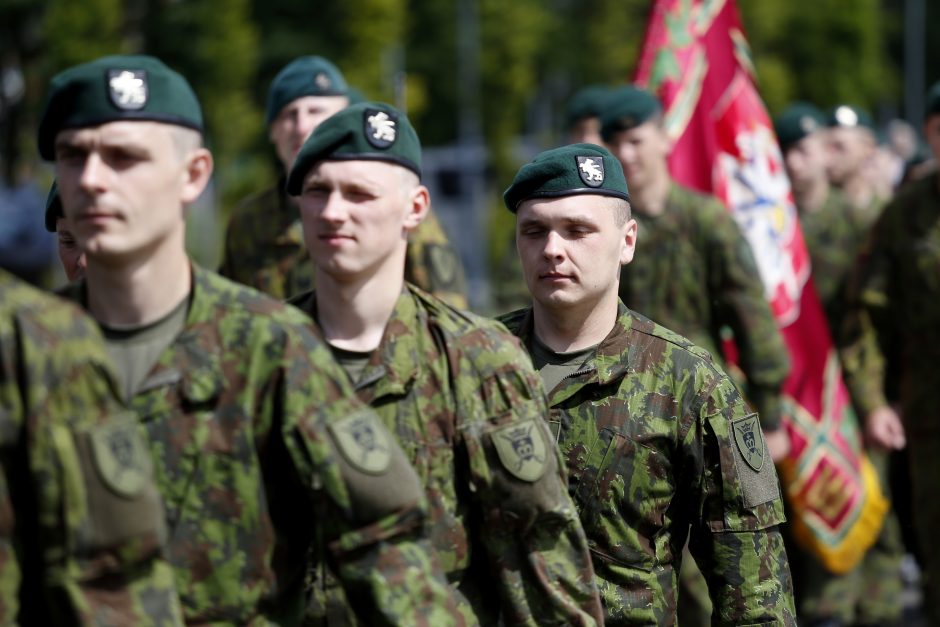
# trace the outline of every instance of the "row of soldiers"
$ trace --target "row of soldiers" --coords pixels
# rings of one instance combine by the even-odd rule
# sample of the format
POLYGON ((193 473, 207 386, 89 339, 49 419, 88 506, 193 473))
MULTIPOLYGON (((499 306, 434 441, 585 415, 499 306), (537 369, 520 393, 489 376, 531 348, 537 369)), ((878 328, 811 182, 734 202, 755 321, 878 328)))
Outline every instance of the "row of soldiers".
MULTIPOLYGON (((517 217, 517 246, 532 305, 496 323, 460 310, 405 280, 406 276, 448 299, 459 298, 459 266, 439 227, 427 228, 431 200, 421 181, 421 147, 407 116, 383 103, 349 103, 348 89, 335 67, 319 57, 299 59, 279 74, 269 94, 268 127, 285 175, 275 188, 241 205, 230 226, 223 272, 291 301, 287 307, 189 263, 183 248, 183 216, 211 176, 211 155, 202 145, 202 112, 186 80, 151 57, 110 57, 65 71, 52 81, 39 132, 40 152, 55 163, 59 187, 50 198, 46 224, 73 238, 85 277, 62 292, 90 313, 105 339, 103 351, 83 350, 77 371, 93 376, 113 404, 133 409, 124 419, 71 427, 28 469, 15 446, 3 473, 33 471, 35 488, 10 497, 12 554, 3 607, 22 620, 56 611, 63 622, 231 624, 602 624, 674 624, 679 566, 685 541, 705 577, 718 624, 795 624, 792 585, 779 526, 785 520, 772 459, 785 453, 779 395, 787 363, 755 354, 742 360, 756 414, 710 353, 718 350, 709 334, 730 309, 741 319, 734 333, 780 343, 775 325, 753 327, 746 314, 770 315, 746 244, 723 210, 702 211, 701 243, 667 253, 674 267, 663 275, 644 246, 634 253, 657 221, 677 229, 713 202, 680 189, 668 179, 659 103, 645 91, 625 91, 603 126, 609 147, 579 143, 541 154, 521 169, 503 198, 517 217), (727 303, 689 295, 717 281, 731 284, 727 303), (697 336, 679 326, 684 318, 710 322, 697 336), (622 302, 678 329, 692 342, 625 307, 622 302), (56 518, 68 496, 79 514, 56 518), (674 218, 666 205, 689 209, 674 218)), ((67 420, 35 405, 25 414, 30 435, 67 420)), ((82 386, 45 385, 40 377, 35 388, 60 390, 72 401, 87 394, 82 386)), ((82 316, 57 307, 73 325, 82 316)), ((679 246, 665 234, 661 246, 679 246)))

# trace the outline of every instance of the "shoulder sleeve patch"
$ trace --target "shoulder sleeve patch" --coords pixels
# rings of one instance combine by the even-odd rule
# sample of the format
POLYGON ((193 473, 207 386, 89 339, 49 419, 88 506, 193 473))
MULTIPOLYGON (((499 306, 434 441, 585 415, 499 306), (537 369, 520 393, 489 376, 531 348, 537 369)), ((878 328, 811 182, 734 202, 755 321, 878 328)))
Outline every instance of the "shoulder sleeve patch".
POLYGON ((753 413, 732 422, 733 438, 737 448, 737 452, 742 458, 754 471, 759 472, 764 464, 764 443, 757 413, 753 413))
POLYGON ((361 411, 329 425, 329 429, 341 454, 353 467, 368 474, 379 475, 385 473, 391 462, 391 445, 389 433, 379 421, 378 417, 370 411, 361 411))
POLYGON ((741 486, 741 490, 745 507, 751 507, 780 498, 776 474, 767 452, 757 414, 753 413, 731 422, 734 462, 741 486))
POLYGON ((131 417, 107 424, 95 427, 89 433, 93 457, 96 469, 103 483, 116 494, 125 498, 135 498, 150 481, 150 455, 144 444, 138 423, 131 417))
POLYGON ((492 432, 492 440, 501 463, 512 475, 524 481, 535 482, 543 476, 547 467, 548 452, 542 430, 538 428, 534 420, 530 419, 503 427, 492 432))

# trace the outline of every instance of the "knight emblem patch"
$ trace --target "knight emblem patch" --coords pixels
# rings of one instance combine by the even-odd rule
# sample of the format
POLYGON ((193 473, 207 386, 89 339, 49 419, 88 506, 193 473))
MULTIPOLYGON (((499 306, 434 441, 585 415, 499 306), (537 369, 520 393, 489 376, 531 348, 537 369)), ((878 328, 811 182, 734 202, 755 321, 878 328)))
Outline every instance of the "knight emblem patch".
POLYGON ((375 109, 367 109, 364 113, 364 133, 367 140, 374 148, 385 149, 394 144, 397 136, 397 116, 381 110, 375 109))
POLYGON ((764 445, 762 432, 757 414, 752 414, 731 423, 735 443, 744 461, 754 470, 760 472, 764 462, 764 445))
POLYGON ((543 434, 533 420, 528 420, 508 426, 495 431, 492 436, 499 458, 504 467, 514 476, 524 481, 533 482, 541 478, 547 467, 547 449, 543 434))
POLYGON ((95 427, 89 433, 95 466, 101 479, 106 486, 120 496, 133 499, 143 489, 150 475, 150 458, 138 426, 133 418, 95 427))
POLYGON ((140 110, 147 104, 149 95, 148 85, 146 72, 142 70, 115 70, 108 70, 108 91, 111 102, 118 108, 124 110, 140 110))
POLYGON ((330 429, 341 453, 350 464, 362 472, 377 475, 384 473, 390 465, 391 455, 391 445, 388 433, 374 414, 364 411, 345 418, 330 425, 330 429))
POLYGON ((603 184, 605 175, 603 161, 602 157, 586 156, 577 156, 578 170, 581 180, 590 187, 598 187, 603 184))

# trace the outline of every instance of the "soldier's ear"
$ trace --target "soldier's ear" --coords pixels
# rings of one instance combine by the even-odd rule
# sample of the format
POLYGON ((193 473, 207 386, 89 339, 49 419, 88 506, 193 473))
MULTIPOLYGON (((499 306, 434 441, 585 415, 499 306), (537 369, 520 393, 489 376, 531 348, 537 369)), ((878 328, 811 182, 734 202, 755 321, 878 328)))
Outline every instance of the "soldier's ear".
POLYGON ((407 230, 411 230, 417 227, 425 218, 430 208, 429 190, 424 186, 419 184, 415 186, 408 192, 408 211, 405 217, 404 225, 407 230))
POLYGON ((633 259, 636 246, 637 236, 637 222, 631 218, 627 220, 624 226, 623 236, 620 259, 621 265, 628 265, 633 259))
POLYGON ((189 204, 198 199, 209 182, 213 169, 213 159, 209 150, 205 148, 198 148, 187 155, 184 171, 184 183, 182 193, 182 200, 184 204, 189 204))

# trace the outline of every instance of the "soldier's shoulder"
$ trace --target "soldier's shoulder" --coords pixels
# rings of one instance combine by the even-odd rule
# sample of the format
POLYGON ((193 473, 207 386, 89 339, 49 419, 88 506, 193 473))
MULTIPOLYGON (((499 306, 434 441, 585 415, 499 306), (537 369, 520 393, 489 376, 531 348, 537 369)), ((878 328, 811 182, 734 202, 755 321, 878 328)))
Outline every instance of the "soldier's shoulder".
POLYGON ((495 320, 505 326, 510 333, 518 336, 522 331, 522 326, 532 308, 526 307, 496 316, 495 320))
POLYGON ((936 186, 937 184, 935 176, 928 176, 910 182, 901 187, 887 204, 885 211, 899 212, 912 205, 921 203, 925 199, 937 199, 939 195, 936 186))
POLYGON ((233 321, 239 319, 258 325, 270 326, 309 326, 309 319, 300 311, 294 307, 278 301, 255 289, 233 281, 206 269, 199 268, 194 270, 200 302, 212 310, 211 317, 233 321))
POLYGON ((677 368, 684 369, 691 367, 704 369, 718 377, 726 376, 709 351, 695 344, 684 336, 653 321, 639 313, 630 310, 628 314, 631 318, 630 331, 638 337, 630 344, 644 346, 645 350, 638 356, 671 361, 677 368))
POLYGON ((44 292, 19 280, 9 281, 4 280, 0 286, 0 311, 5 320, 14 317, 21 321, 21 330, 42 335, 43 341, 51 345, 63 344, 71 339, 98 338, 98 332, 94 324, 72 299, 68 299, 44 292))
POLYGON ((281 204, 281 181, 263 190, 249 195, 243 198, 235 204, 231 211, 229 219, 229 228, 248 227, 258 221, 270 218, 270 212, 276 210, 281 204))
POLYGON ((419 307, 426 312, 428 324, 433 328, 443 344, 442 348, 448 352, 459 352, 461 357, 468 359, 477 369, 490 369, 502 366, 523 354, 518 340, 501 322, 456 308, 414 286, 408 285, 415 297, 419 307))

